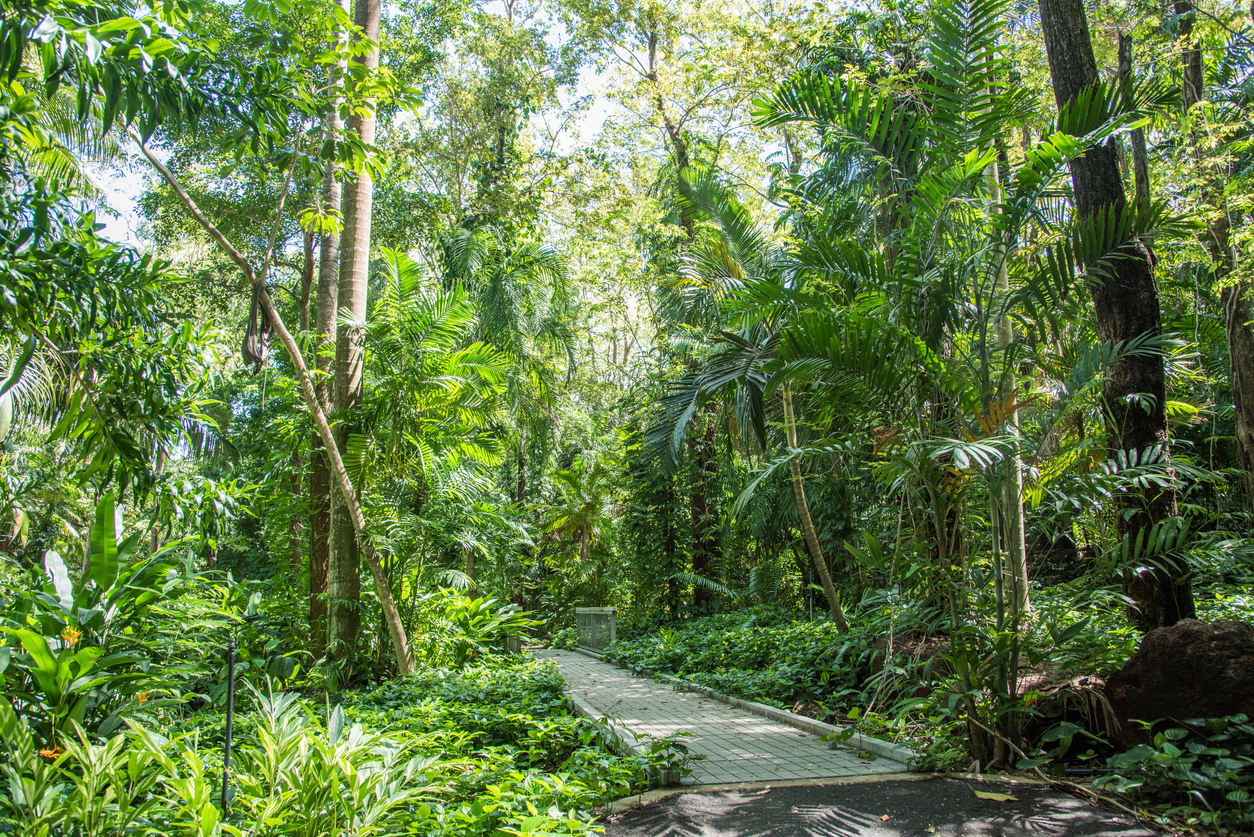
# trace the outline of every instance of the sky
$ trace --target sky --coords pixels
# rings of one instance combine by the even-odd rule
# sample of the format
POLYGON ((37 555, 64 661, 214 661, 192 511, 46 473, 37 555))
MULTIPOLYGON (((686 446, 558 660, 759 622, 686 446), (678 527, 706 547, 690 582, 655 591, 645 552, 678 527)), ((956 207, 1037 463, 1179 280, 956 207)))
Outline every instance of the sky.
MULTIPOLYGON (((137 210, 137 200, 154 174, 135 149, 132 141, 126 141, 128 164, 117 166, 97 166, 91 169, 91 175, 104 194, 104 211, 98 212, 98 221, 104 225, 104 235, 113 241, 143 249, 145 243, 140 233, 141 219, 137 210)), ((567 106, 580 97, 591 95, 593 99, 590 108, 575 122, 574 129, 561 138, 556 150, 560 153, 571 153, 583 141, 591 138, 600 132, 610 112, 611 104, 604 94, 604 77, 593 68, 589 67, 581 71, 579 82, 575 90, 561 92, 563 106, 567 106)), ((481 4, 485 11, 504 16, 505 6, 503 0, 489 0, 481 4)), ((532 127, 539 131, 543 126, 543 114, 532 116, 532 127)), ((549 42, 556 45, 562 36, 560 27, 548 35, 549 42)), ((154 151, 162 160, 166 156, 157 147, 154 151)))

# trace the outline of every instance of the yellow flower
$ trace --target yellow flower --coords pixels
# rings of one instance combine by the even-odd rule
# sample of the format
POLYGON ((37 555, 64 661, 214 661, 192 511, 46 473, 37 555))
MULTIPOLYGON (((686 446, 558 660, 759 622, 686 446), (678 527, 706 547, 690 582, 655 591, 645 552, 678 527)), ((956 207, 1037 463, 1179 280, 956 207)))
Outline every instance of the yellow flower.
POLYGON ((39 755, 44 758, 50 760, 54 760, 63 754, 64 750, 58 746, 39 750, 39 755))
POLYGON ((82 631, 70 626, 67 627, 60 636, 65 641, 68 646, 73 647, 78 643, 82 636, 82 631))
POLYGON ((141 703, 147 701, 149 693, 148 691, 142 691, 136 694, 136 698, 137 702, 141 703))

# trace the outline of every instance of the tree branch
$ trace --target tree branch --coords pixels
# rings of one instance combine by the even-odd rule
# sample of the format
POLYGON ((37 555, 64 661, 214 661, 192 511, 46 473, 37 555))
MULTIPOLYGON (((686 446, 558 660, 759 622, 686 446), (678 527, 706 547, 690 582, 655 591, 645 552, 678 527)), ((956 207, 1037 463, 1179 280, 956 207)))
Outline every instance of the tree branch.
MULTIPOLYGON (((263 282, 257 296, 292 364, 308 409, 322 443, 334 477, 343 497, 359 541, 363 548, 392 637, 399 673, 406 674, 413 670, 413 660, 388 581, 375 551, 369 544, 365 517, 326 417, 320 405, 300 348, 284 324, 263 282)), ((171 171, 148 150, 133 128, 128 128, 128 134, 136 141, 144 155, 163 177, 195 220, 241 269, 251 285, 256 284, 255 274, 250 263, 201 211, 171 171)))

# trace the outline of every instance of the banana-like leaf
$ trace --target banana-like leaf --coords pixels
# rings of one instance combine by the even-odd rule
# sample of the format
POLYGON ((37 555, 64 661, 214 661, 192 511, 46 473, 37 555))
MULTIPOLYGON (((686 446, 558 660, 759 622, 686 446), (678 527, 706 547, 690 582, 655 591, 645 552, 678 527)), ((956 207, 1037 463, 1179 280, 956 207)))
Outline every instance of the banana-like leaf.
POLYGON ((107 491, 97 505, 94 523, 91 530, 88 575, 102 593, 113 586, 119 574, 119 556, 117 535, 121 522, 121 511, 116 508, 113 494, 107 491))

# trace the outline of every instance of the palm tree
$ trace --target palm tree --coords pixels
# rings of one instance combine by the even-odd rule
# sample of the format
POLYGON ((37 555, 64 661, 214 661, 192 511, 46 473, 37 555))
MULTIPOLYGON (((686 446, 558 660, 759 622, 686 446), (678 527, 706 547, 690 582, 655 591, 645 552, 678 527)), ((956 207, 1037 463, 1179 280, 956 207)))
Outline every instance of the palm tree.
POLYGON ((509 238, 507 231, 493 224, 458 230, 445 243, 443 280, 446 288, 460 287, 475 304, 478 313, 476 339, 497 348, 507 360, 506 396, 517 432, 511 442, 516 481, 512 494, 515 503, 524 504, 528 495, 526 451, 529 439, 546 439, 552 434, 552 410, 556 394, 575 372, 575 342, 567 263, 557 251, 536 242, 518 242, 509 238))
POLYGON ((546 536, 559 541, 569 552, 577 554, 580 562, 587 563, 592 549, 599 544, 608 525, 610 516, 608 473, 600 461, 587 470, 578 459, 569 470, 558 469, 553 476, 561 498, 560 503, 544 506, 546 536))
MULTIPOLYGON (((664 398, 664 419, 647 433, 649 441, 663 448, 665 462, 674 469, 679 448, 698 409, 713 398, 720 398, 735 412, 748 441, 767 451, 767 401, 777 387, 780 392, 791 481, 803 538, 825 592, 832 619, 842 631, 849 627, 822 550, 808 502, 798 452, 797 420, 789 377, 768 380, 778 365, 779 328, 787 322, 790 306, 786 303, 761 309, 747 309, 740 318, 741 333, 721 332, 720 347, 693 372, 683 378, 664 398)), ((791 296, 790 262, 755 225, 747 212, 709 172, 687 172, 680 190, 691 213, 716 222, 720 235, 695 247, 688 256, 688 271, 721 298, 750 284, 777 292, 781 300, 791 296)))
POLYGON ((413 261, 400 252, 384 250, 382 288, 365 335, 364 401, 359 409, 363 430, 349 436, 346 464, 351 473, 367 480, 396 479, 415 485, 426 482, 437 463, 495 465, 501 461, 501 428, 507 361, 502 352, 482 342, 471 342, 476 326, 476 309, 462 289, 438 290, 413 261))

